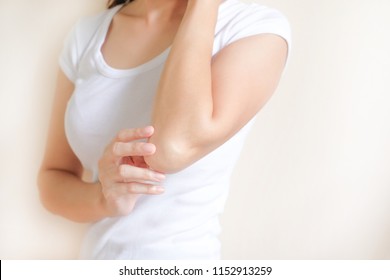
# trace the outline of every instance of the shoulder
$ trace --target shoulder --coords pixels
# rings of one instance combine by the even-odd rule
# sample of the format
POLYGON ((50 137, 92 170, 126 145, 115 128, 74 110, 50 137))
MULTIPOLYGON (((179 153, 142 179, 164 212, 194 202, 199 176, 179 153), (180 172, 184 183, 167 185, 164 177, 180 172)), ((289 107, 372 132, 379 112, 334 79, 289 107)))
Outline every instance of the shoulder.
POLYGON ((290 43, 291 39, 291 31, 289 22, 285 15, 278 10, 256 3, 245 3, 239 0, 225 0, 220 7, 219 18, 216 31, 222 34, 226 45, 242 38, 254 35, 268 33, 278 35, 290 43))
POLYGON ((78 20, 75 24, 72 31, 74 40, 77 41, 77 45, 81 48, 82 48, 82 46, 87 44, 88 42, 93 36, 102 24, 108 19, 110 15, 113 11, 111 10, 106 10, 91 16, 84 17, 78 20))
POLYGON ((221 21, 239 24, 238 23, 242 22, 243 23, 254 20, 263 22, 268 21, 268 23, 271 21, 284 23, 284 24, 288 25, 287 17, 278 10, 258 3, 246 3, 239 0, 226 0, 221 3, 220 9, 220 17, 221 21))
POLYGON ((98 36, 98 32, 102 26, 108 22, 115 11, 114 9, 110 9, 91 16, 81 18, 73 27, 65 39, 59 61, 61 68, 70 80, 74 82, 77 76, 80 61, 88 47, 93 40, 94 37, 98 36))

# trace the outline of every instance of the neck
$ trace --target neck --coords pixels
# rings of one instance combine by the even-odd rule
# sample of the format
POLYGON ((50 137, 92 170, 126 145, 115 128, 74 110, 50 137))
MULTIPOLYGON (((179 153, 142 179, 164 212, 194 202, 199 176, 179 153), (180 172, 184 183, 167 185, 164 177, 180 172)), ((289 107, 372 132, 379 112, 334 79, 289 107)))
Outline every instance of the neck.
POLYGON ((146 22, 151 23, 163 20, 171 20, 183 16, 187 5, 187 0, 136 0, 127 5, 122 9, 122 13, 134 17, 143 18, 146 22))

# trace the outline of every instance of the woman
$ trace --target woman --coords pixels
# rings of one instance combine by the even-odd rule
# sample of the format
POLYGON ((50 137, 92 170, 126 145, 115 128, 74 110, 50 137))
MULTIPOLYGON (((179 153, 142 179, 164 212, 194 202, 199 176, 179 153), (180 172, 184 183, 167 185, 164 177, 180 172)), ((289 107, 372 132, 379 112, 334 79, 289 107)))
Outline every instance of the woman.
POLYGON ((133 1, 110 1, 108 10, 79 22, 69 35, 60 58, 60 72, 45 156, 38 178, 42 203, 50 211, 74 221, 91 223, 81 250, 81 258, 94 259, 218 259, 220 254, 218 214, 222 211, 228 192, 229 178, 254 117, 274 92, 284 67, 288 51, 289 27, 283 16, 276 11, 256 4, 245 4, 235 0, 137 0, 133 1), (90 171, 92 175, 90 181, 82 180, 83 171, 90 171))

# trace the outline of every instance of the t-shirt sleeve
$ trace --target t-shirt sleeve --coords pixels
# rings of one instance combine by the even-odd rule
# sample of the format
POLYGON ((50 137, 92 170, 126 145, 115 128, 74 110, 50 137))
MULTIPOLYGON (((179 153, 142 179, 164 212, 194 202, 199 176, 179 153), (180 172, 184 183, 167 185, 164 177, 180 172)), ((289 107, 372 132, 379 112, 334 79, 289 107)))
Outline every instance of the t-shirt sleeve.
POLYGON ((247 4, 234 18, 229 24, 228 31, 225 35, 225 45, 230 44, 240 39, 254 35, 267 34, 274 34, 283 38, 287 42, 289 49, 291 44, 291 32, 290 25, 286 17, 282 13, 275 9, 274 9, 254 3, 250 4, 247 4))
POLYGON ((76 81, 77 75, 78 64, 79 56, 78 52, 77 31, 77 23, 71 30, 68 34, 64 41, 62 50, 59 59, 59 64, 60 68, 64 73, 73 83, 76 81))

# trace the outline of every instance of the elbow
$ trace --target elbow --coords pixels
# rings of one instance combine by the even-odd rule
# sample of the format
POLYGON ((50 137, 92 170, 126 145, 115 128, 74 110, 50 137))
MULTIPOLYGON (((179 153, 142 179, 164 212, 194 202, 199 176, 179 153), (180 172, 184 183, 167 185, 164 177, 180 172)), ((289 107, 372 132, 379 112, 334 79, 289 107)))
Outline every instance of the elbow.
POLYGON ((153 155, 145 156, 145 161, 148 166, 153 170, 163 173, 167 174, 171 174, 179 172, 184 169, 190 165, 194 162, 194 154, 195 156, 194 148, 184 144, 172 141, 159 141, 151 138, 150 142, 156 145, 156 151, 153 155))
POLYGON ((44 208, 50 212, 52 212, 52 207, 51 207, 49 190, 46 184, 45 183, 45 172, 44 170, 40 170, 37 176, 37 184, 39 197, 41 204, 44 208))
POLYGON ((200 126, 195 124, 189 129, 187 127, 184 131, 179 129, 163 130, 165 129, 156 129, 155 133, 149 138, 148 142, 154 144, 156 148, 155 154, 144 157, 146 163, 151 169, 162 173, 169 174, 180 172, 210 152, 216 147, 219 140, 218 136, 219 134, 218 130, 208 122, 203 121, 200 126))
POLYGON ((49 182, 50 182, 50 171, 46 169, 41 169, 38 174, 37 177, 37 183, 39 199, 42 206, 49 212, 55 215, 60 215, 57 211, 56 202, 54 198, 53 189, 49 182))

